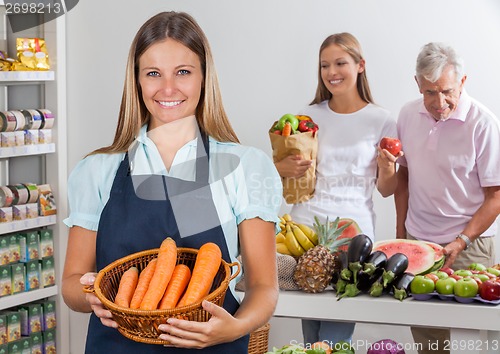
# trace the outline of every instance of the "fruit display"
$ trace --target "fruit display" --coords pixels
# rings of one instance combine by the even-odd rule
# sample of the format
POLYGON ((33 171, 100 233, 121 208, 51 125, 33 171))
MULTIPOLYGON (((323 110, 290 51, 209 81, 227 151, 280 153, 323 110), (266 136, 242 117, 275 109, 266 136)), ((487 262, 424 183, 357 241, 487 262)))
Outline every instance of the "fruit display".
POLYGON ((318 242, 316 246, 307 250, 299 259, 294 274, 294 280, 299 288, 307 292, 316 293, 324 291, 331 282, 334 272, 340 268, 340 263, 336 254, 340 246, 348 244, 352 239, 348 238, 337 239, 342 235, 344 230, 348 228, 350 224, 339 227, 340 218, 338 217, 332 222, 327 218, 325 223, 321 224, 319 220, 316 216, 314 227, 318 238, 318 242))
POLYGON ((500 273, 497 268, 491 267, 488 268, 481 264, 473 263, 466 269, 458 269, 454 271, 450 268, 442 268, 427 274, 415 277, 411 284, 411 292, 413 297, 417 300, 427 300, 435 297, 444 300, 454 300, 464 303, 470 303, 476 301, 496 305, 500 304, 500 273))
POLYGON ((406 271, 415 275, 428 273, 438 269, 444 264, 444 258, 445 258, 440 245, 434 243, 416 240, 400 239, 396 239, 392 240, 386 240, 375 242, 373 249, 382 251, 389 257, 396 253, 401 253, 407 256, 408 260, 408 268, 406 271))
POLYGON ((271 129, 272 133, 284 136, 288 136, 301 133, 308 132, 312 132, 313 137, 320 127, 308 116, 304 115, 295 115, 288 113, 282 116, 273 126, 271 129))
POLYGON ((379 144, 380 148, 387 150, 390 153, 394 156, 397 156, 401 150, 402 149, 402 145, 400 140, 396 138, 388 137, 383 137, 380 142, 379 144))
POLYGON ((289 214, 284 214, 280 219, 280 225, 281 231, 276 236, 276 242, 277 252, 283 254, 298 257, 302 256, 305 252, 318 244, 318 237, 315 231, 307 225, 294 222, 289 214))

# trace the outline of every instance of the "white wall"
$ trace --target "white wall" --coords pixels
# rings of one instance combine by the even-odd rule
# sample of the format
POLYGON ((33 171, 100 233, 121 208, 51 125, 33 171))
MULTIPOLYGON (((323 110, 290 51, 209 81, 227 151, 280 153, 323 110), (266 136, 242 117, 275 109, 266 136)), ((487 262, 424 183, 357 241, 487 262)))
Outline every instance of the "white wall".
MULTIPOLYGON (((214 55, 226 108, 234 127, 243 143, 256 146, 271 154, 267 131, 272 122, 286 112, 294 113, 309 103, 315 93, 318 49, 323 39, 331 33, 346 31, 353 33, 361 42, 367 62, 367 73, 375 99, 380 104, 391 110, 395 116, 403 103, 419 96, 413 79, 415 59, 421 46, 430 41, 446 41, 453 45, 465 58, 468 77, 467 88, 470 94, 480 100, 494 112, 500 116, 500 102, 497 89, 500 78, 500 2, 496 0, 419 0, 346 0, 255 0, 251 1, 221 0, 190 1, 182 0, 105 1, 87 0, 80 2, 67 16, 68 113, 69 169, 88 151, 112 142, 122 90, 127 52, 132 38, 141 24, 152 15, 165 10, 187 11, 196 18, 208 36, 214 55)), ((392 199, 375 198, 378 217, 376 234, 377 240, 394 237, 394 209, 392 199)), ((75 315, 72 325, 72 353, 80 353, 85 331, 86 316, 75 315)), ((289 336, 297 335, 296 321, 289 336)), ((272 333, 277 333, 279 326, 275 326, 272 333)))

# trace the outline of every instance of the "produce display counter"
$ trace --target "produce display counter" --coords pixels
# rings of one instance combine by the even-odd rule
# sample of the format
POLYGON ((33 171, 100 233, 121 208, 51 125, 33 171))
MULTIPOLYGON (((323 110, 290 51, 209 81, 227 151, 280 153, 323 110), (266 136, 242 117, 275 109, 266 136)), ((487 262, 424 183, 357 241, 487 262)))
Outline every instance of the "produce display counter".
POLYGON ((338 302, 334 290, 328 290, 322 293, 316 294, 307 293, 300 291, 280 291, 279 298, 274 317, 301 318, 324 320, 351 321, 361 323, 411 326, 442 327, 451 329, 449 348, 452 354, 464 353, 471 354, 500 354, 500 305, 494 305, 477 302, 466 304, 459 303, 454 300, 447 301, 438 299, 419 301, 410 297, 402 301, 397 300, 388 295, 375 298, 365 294, 350 298, 343 298, 338 302))

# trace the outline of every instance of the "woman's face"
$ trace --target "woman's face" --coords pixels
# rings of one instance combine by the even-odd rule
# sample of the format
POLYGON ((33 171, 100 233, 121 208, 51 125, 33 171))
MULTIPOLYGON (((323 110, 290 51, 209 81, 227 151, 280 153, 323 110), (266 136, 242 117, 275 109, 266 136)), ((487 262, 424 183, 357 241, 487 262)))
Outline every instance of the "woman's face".
POLYGON ((200 60, 196 54, 184 45, 173 39, 168 38, 165 40, 151 45, 139 59, 138 81, 142 91, 142 96, 144 103, 151 115, 150 130, 175 120, 194 115, 201 96, 203 77, 200 60))
POLYGON ((360 63, 355 63, 354 59, 344 50, 339 46, 333 43, 321 51, 320 56, 321 77, 325 86, 332 95, 338 97, 345 94, 357 93, 356 85, 358 74, 364 71, 364 63, 363 59, 360 63))

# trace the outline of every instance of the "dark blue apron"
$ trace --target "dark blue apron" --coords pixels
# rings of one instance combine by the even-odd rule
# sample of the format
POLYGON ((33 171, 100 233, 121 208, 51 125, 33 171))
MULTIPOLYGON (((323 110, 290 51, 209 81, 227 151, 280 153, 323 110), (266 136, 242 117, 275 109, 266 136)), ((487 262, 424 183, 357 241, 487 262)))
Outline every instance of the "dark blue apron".
MULTIPOLYGON (((223 231, 220 224, 209 230, 181 238, 169 195, 174 195, 179 199, 185 195, 193 201, 187 200, 191 208, 191 216, 216 213, 208 182, 208 167, 209 145, 207 136, 202 137, 203 144, 197 144, 196 175, 195 181, 186 181, 159 175, 141 176, 137 179, 130 174, 129 157, 127 153, 119 167, 111 190, 110 197, 101 215, 97 233, 96 250, 97 272, 114 261, 130 254, 148 249, 158 248, 162 241, 168 236, 172 237, 179 247, 200 248, 205 242, 214 242, 220 246, 224 261, 231 262, 223 231), (194 191, 203 191, 203 193, 188 193, 194 191)), ((229 353, 233 354, 248 353, 248 335, 230 343, 222 344, 199 350, 167 347, 160 345, 139 343, 122 336, 117 330, 102 325, 99 319, 92 313, 89 325, 85 352, 89 354, 132 353, 142 354, 169 353, 209 353, 218 354, 229 353)), ((239 303, 228 289, 223 307, 233 315, 239 307, 239 303)))

